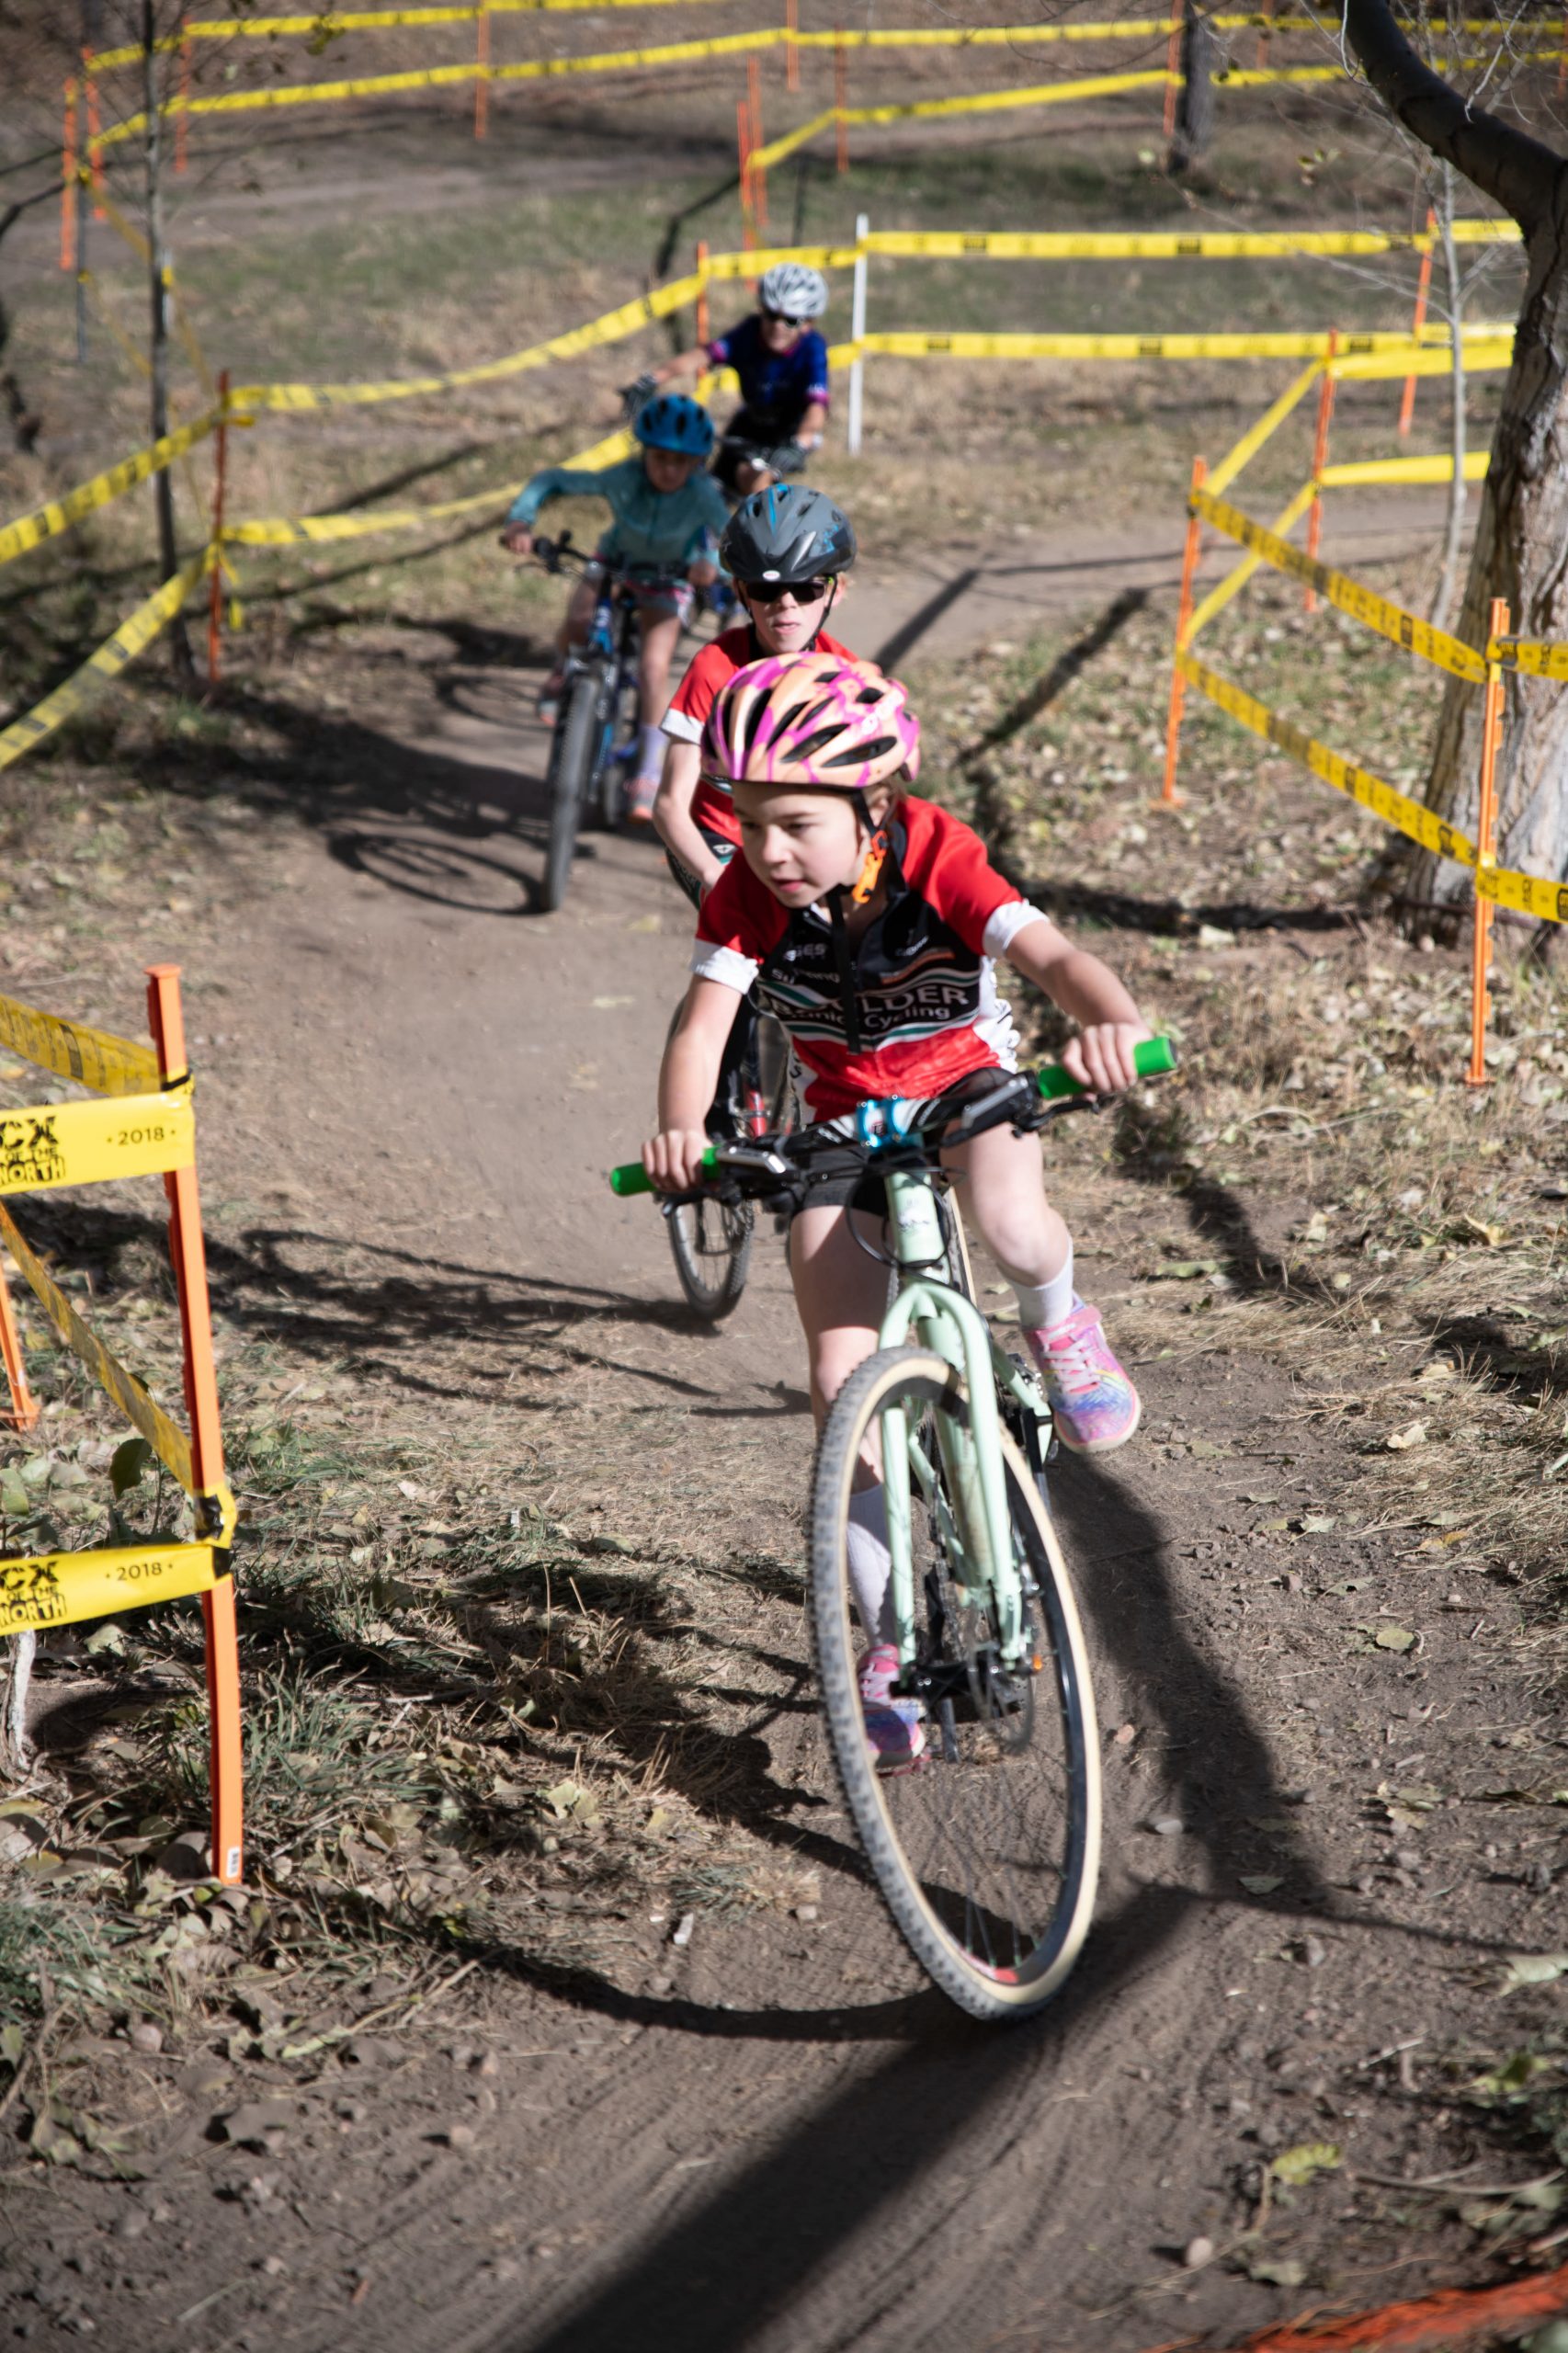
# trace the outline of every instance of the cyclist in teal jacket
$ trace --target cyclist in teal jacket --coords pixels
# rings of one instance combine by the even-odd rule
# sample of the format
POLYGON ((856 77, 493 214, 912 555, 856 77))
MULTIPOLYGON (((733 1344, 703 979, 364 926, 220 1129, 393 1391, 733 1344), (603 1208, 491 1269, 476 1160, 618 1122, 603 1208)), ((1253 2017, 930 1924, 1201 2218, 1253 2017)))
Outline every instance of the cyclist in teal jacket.
POLYGON ((558 663, 540 692, 541 716, 555 719, 562 682, 561 660, 568 644, 585 642, 607 564, 632 573, 642 631, 639 767, 629 787, 628 817, 632 823, 650 824, 665 748, 661 726, 668 699, 669 669, 680 628, 689 613, 694 591, 717 578, 716 542, 729 517, 723 493, 702 468, 712 449, 715 429, 705 410, 685 395, 662 395, 646 402, 632 426, 641 451, 603 470, 548 467, 532 477, 510 509, 502 540, 513 552, 526 554, 532 546, 532 524, 549 500, 564 495, 600 497, 610 506, 613 521, 597 544, 597 558, 574 588, 557 642, 558 663))

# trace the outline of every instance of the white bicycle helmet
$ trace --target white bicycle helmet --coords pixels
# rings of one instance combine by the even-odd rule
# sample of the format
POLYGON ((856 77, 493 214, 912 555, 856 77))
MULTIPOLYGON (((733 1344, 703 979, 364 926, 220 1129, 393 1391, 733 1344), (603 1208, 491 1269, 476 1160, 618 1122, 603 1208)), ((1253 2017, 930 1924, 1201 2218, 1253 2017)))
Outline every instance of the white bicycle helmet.
POLYGON ((759 296, 763 310, 800 324, 821 317, 829 305, 829 289, 825 278, 820 271, 797 262, 780 262, 768 268, 760 278, 759 296))

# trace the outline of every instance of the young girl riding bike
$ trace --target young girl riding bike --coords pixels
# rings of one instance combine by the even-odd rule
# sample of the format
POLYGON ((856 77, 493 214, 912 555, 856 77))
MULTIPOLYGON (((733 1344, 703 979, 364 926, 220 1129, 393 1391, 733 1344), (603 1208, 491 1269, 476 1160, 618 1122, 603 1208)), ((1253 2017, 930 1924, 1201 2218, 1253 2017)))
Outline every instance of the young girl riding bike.
MULTIPOLYGON (((1079 1025, 1062 1059, 1080 1083, 1107 1095, 1134 1082, 1133 1047, 1150 1034, 1123 984, 994 871, 975 834, 942 808, 908 792, 918 770, 919 727, 900 686, 864 665, 820 654, 759 661, 735 673, 710 713, 704 755, 732 780, 742 846, 701 905, 687 996, 659 1074, 659 1130, 642 1154, 656 1188, 680 1191, 699 1184, 708 1111, 729 1029, 748 990, 790 1031, 810 1120, 849 1120, 859 1103, 887 1096, 933 1099, 971 1072, 1014 1067, 1017 1036, 994 983, 992 959, 1003 955, 1079 1025)), ((1140 1417, 1137 1392, 1107 1345, 1098 1312, 1075 1295, 1072 1237, 1045 1195, 1038 1141, 1001 1127, 946 1154, 970 1217, 1017 1291, 1022 1333, 1040 1372, 1062 1444, 1081 1452, 1103 1452, 1130 1439, 1140 1417)), ((846 1377, 874 1349, 886 1296, 886 1267, 874 1250, 884 1204, 877 1176, 816 1192, 792 1222, 788 1258, 810 1358, 811 1394, 818 1426, 846 1377)), ((868 1741, 883 1770, 914 1763, 925 1745, 917 1704, 890 1696, 899 1667, 889 1600, 891 1557, 879 1466, 862 1461, 851 1506, 847 1570, 867 1645, 859 1669, 868 1741)))
MULTIPOLYGON (((650 823, 665 746, 661 723, 667 696, 669 667, 682 621, 690 611, 693 589, 710 585, 717 576, 714 549, 729 517, 725 499, 711 477, 700 470, 712 449, 715 429, 704 408, 684 395, 662 395, 646 402, 631 426, 641 452, 602 470, 548 467, 532 477, 511 508, 501 540, 514 553, 527 554, 532 547, 532 524, 546 503, 561 495, 600 496, 610 506, 614 520, 598 543, 598 557, 634 572, 642 639, 640 672, 640 743, 638 769, 629 787, 628 818, 650 823)), ((588 634, 602 574, 590 566, 574 590, 557 642, 558 656, 588 634)), ((541 714, 552 719, 562 676, 559 663, 540 690, 541 714)))
POLYGON ((648 394, 678 377, 715 366, 731 366, 739 380, 743 405, 731 417, 714 463, 714 473, 733 493, 744 496, 781 474, 799 471, 821 442, 829 403, 827 347, 812 324, 828 308, 829 289, 820 271, 789 261, 770 267, 759 280, 757 310, 718 338, 676 356, 638 379, 627 394, 648 394))
POLYGON ((803 485, 782 484, 751 494, 730 518, 718 551, 746 617, 743 625, 722 631, 697 654, 672 699, 663 724, 669 744, 653 817, 676 878, 695 900, 714 884, 739 844, 740 830, 728 779, 706 769, 699 746, 714 700, 737 669, 766 656, 816 651, 853 661, 853 654, 826 631, 858 551, 850 521, 825 494, 803 485))

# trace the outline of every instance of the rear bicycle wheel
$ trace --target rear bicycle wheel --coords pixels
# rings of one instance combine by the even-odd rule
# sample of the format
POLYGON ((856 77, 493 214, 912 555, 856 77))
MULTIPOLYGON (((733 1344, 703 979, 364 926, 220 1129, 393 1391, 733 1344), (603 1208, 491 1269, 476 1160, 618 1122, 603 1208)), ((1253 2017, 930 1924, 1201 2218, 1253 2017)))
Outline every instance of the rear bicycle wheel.
POLYGON ((557 911, 564 904, 574 850, 598 745, 600 681, 596 674, 585 671, 572 679, 552 743, 546 780, 551 801, 550 823, 543 894, 546 911, 557 911))
POLYGON ((994 2023, 1020 2019, 1049 2001, 1067 1977, 1090 1925, 1098 1862, 1100 1808, 1097 1738, 1086 1651, 1061 1548, 1031 1474, 1009 1438, 1002 1441, 1007 1509, 1024 1601, 1028 1655, 1019 1669, 1003 1665, 993 1609, 956 1577, 948 1530, 961 1525, 961 1505, 947 1492, 935 1441, 937 1416, 968 1424, 965 1385, 944 1358, 914 1345, 882 1350, 863 1362, 838 1394, 818 1443, 812 1497, 812 1619, 824 1714, 840 1785, 882 1895, 905 1942, 936 1984, 970 2015, 994 2023), (924 1700, 926 1751, 913 1770, 879 1774, 864 1733, 856 1654, 869 1641, 851 1616, 845 1536, 853 1471, 868 1438, 875 1449, 889 1407, 904 1412, 911 1452, 916 1660, 901 1695, 924 1700))

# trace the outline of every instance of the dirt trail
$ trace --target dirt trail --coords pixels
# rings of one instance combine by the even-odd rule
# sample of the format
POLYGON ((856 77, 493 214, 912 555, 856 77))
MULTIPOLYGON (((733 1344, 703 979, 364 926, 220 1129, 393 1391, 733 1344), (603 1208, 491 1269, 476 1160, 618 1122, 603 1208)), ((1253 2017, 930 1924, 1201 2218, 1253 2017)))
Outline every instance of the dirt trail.
MULTIPOLYGON (((441 2142, 461 2102, 467 2056, 391 2069, 365 2090, 369 2125, 324 2122, 288 2150, 288 2193, 259 2209, 187 2135, 183 2162, 212 2167, 221 2194, 116 2323, 123 2353, 168 2344, 173 2319, 231 2283, 182 2344, 356 2353, 619 2353, 627 2342, 690 2353, 966 2346, 1123 2353, 1212 2327, 1228 2339, 1299 2301, 1221 2264, 1184 2272, 1182 2245, 1224 2234, 1262 2149, 1331 2137, 1388 2174, 1430 2165, 1368 2101, 1362 2062, 1442 2022, 1447 1978, 1505 1934, 1512 1895, 1492 1891, 1485 1939, 1417 1876, 1403 1889, 1357 1877, 1384 1734, 1429 1752, 1469 1738, 1488 1700, 1441 1685, 1449 1722, 1416 1727, 1449 1670, 1437 1635, 1423 1662, 1346 1660, 1343 1635, 1239 1536, 1246 1502, 1347 1510, 1355 1463, 1301 1425, 1288 1370, 1189 1345, 1139 1365, 1145 1432, 1110 1468, 1065 1464, 1056 1488, 1091 1631, 1108 1770, 1107 1861, 1096 1929, 1074 1984, 1045 2025, 1008 2037, 976 2030, 923 1986, 865 1883, 814 1724, 799 1608, 767 1561, 794 1562, 811 1438, 779 1250, 764 1239, 742 1310, 716 1334, 684 1323, 654 1212, 608 1197, 602 1172, 643 1133, 656 1052, 686 967, 687 912, 647 842, 590 835, 563 915, 532 914, 542 841, 541 736, 518 718, 517 673, 451 666, 423 729, 369 732, 357 804, 294 842, 225 943, 227 1051, 210 1087, 209 1188, 288 1187, 276 1242, 287 1324, 303 1352, 338 1332, 402 1400, 434 1416, 486 1399, 496 1455, 547 1441, 554 1415, 599 1449, 607 1494, 657 1487, 670 1518, 731 1524, 737 1622, 722 1671, 743 1677, 734 1815, 822 1881, 817 1914, 702 1912, 688 1951, 672 1952, 666 1922, 627 1920, 622 1966, 548 1986, 501 1956, 452 2007, 454 2033, 499 2058, 469 2151, 441 2142), (704 1483, 705 1454, 724 1438, 729 1484, 704 1483)), ((1085 533, 1009 555, 1006 579, 957 547, 929 574, 860 585, 856 642, 951 651, 1037 611, 1080 609, 1172 579, 1178 535, 1105 541, 1085 533)), ((1424 2223, 1379 2232, 1346 2177, 1294 2225, 1328 2249, 1351 2304, 1421 2282, 1434 2256, 1424 2223)), ((1108 1170, 1073 1213, 1114 1321, 1119 1252, 1157 1221, 1203 1220, 1108 1170)), ((1377 1582, 1391 1565, 1388 1538, 1324 1536, 1313 1570, 1377 1582)), ((108 2212, 107 2190, 62 2185, 61 2236, 108 2212)), ((1398 524, 1371 509, 1335 554, 1389 552, 1398 524)), ((723 1586, 675 1581, 668 1607, 699 1625, 723 1586)), ((1290 1210, 1249 1204, 1259 1250, 1290 1210)))
MULTIPOLYGON (((1058 1488, 1093 1631, 1103 1727, 1136 1724, 1136 1741, 1108 1747, 1108 1866, 1094 1939, 1065 2001, 1040 2031, 987 2037, 921 1987, 863 1881, 813 1727, 798 1617, 782 1654, 758 1637, 750 1741, 768 1836, 821 1869, 821 1920, 705 1915, 684 1962, 646 1926, 649 1991, 634 1996, 590 1977, 555 1995, 498 1975, 485 1994, 501 2101, 469 2158, 433 2147, 441 2090, 392 2075, 377 2091, 378 2146, 304 2157, 293 2211, 267 2233, 288 2263, 253 2331, 208 2343, 441 2352, 642 2345, 701 2353, 848 2346, 1140 2347, 1208 2325, 1255 2325, 1278 2308, 1277 2292, 1219 2268, 1183 2274, 1169 2251, 1213 2230, 1256 2130, 1348 2133, 1354 2100, 1322 2114, 1335 2038, 1358 2059, 1434 2018, 1449 1937, 1420 1896, 1394 1914, 1340 1890, 1358 1804, 1312 1740, 1355 1697, 1338 1657, 1273 1589, 1206 1594, 1235 1493, 1264 1476, 1320 1498, 1348 1474, 1301 1433, 1284 1370, 1235 1383, 1224 1353, 1142 1366, 1148 1435, 1111 1469, 1066 1468, 1058 1488), (1297 1656, 1282 1673, 1264 1641, 1233 1653, 1224 1632, 1249 1603, 1297 1656), (1236 1885, 1267 1822, 1280 1893, 1252 1900, 1236 1885), (1294 2087, 1257 2090, 1261 2052, 1299 2043, 1294 2087), (350 2255, 372 2290, 347 2309, 339 2287, 350 2255), (1171 1811, 1187 1835, 1152 1836, 1148 1820, 1171 1811)), ((779 1252, 765 1244, 741 1313, 715 1335, 683 1326, 653 1212, 608 1199, 602 1171, 643 1132, 655 1054, 685 968, 685 911, 646 842, 590 836, 563 915, 529 915, 541 837, 540 737, 517 720, 517 674, 451 670, 437 725, 367 767, 361 809, 290 859, 289 895, 256 903, 231 945, 232 1036, 220 1093, 240 1135, 291 1184, 299 1252, 332 1262, 339 1304, 396 1264, 504 1339, 491 1368, 499 1427, 528 1440, 566 1362, 597 1378, 608 1487, 700 1469, 704 1432, 751 1421, 762 1447, 737 1516, 790 1556, 811 1444, 779 1252)), ((1168 583, 1178 540, 1070 541, 1009 559, 1006 584, 958 548, 929 576, 862 585, 853 634, 869 645, 930 623, 920 645, 951 649, 1021 615, 1168 583)), ((1147 1213, 1131 1183, 1109 1180, 1094 1225, 1113 1311, 1115 1249, 1147 1213)), ((383 1367, 410 1392, 440 1372, 388 1336, 383 1367)), ((242 2276, 256 2231, 233 2205, 212 2225, 242 2276)), ((1385 551, 1392 524, 1371 515, 1355 546, 1385 551)), ((1377 1546, 1324 1547, 1366 1568, 1377 1546)), ((1354 2255, 1354 2200, 1336 2228, 1354 2255)))

